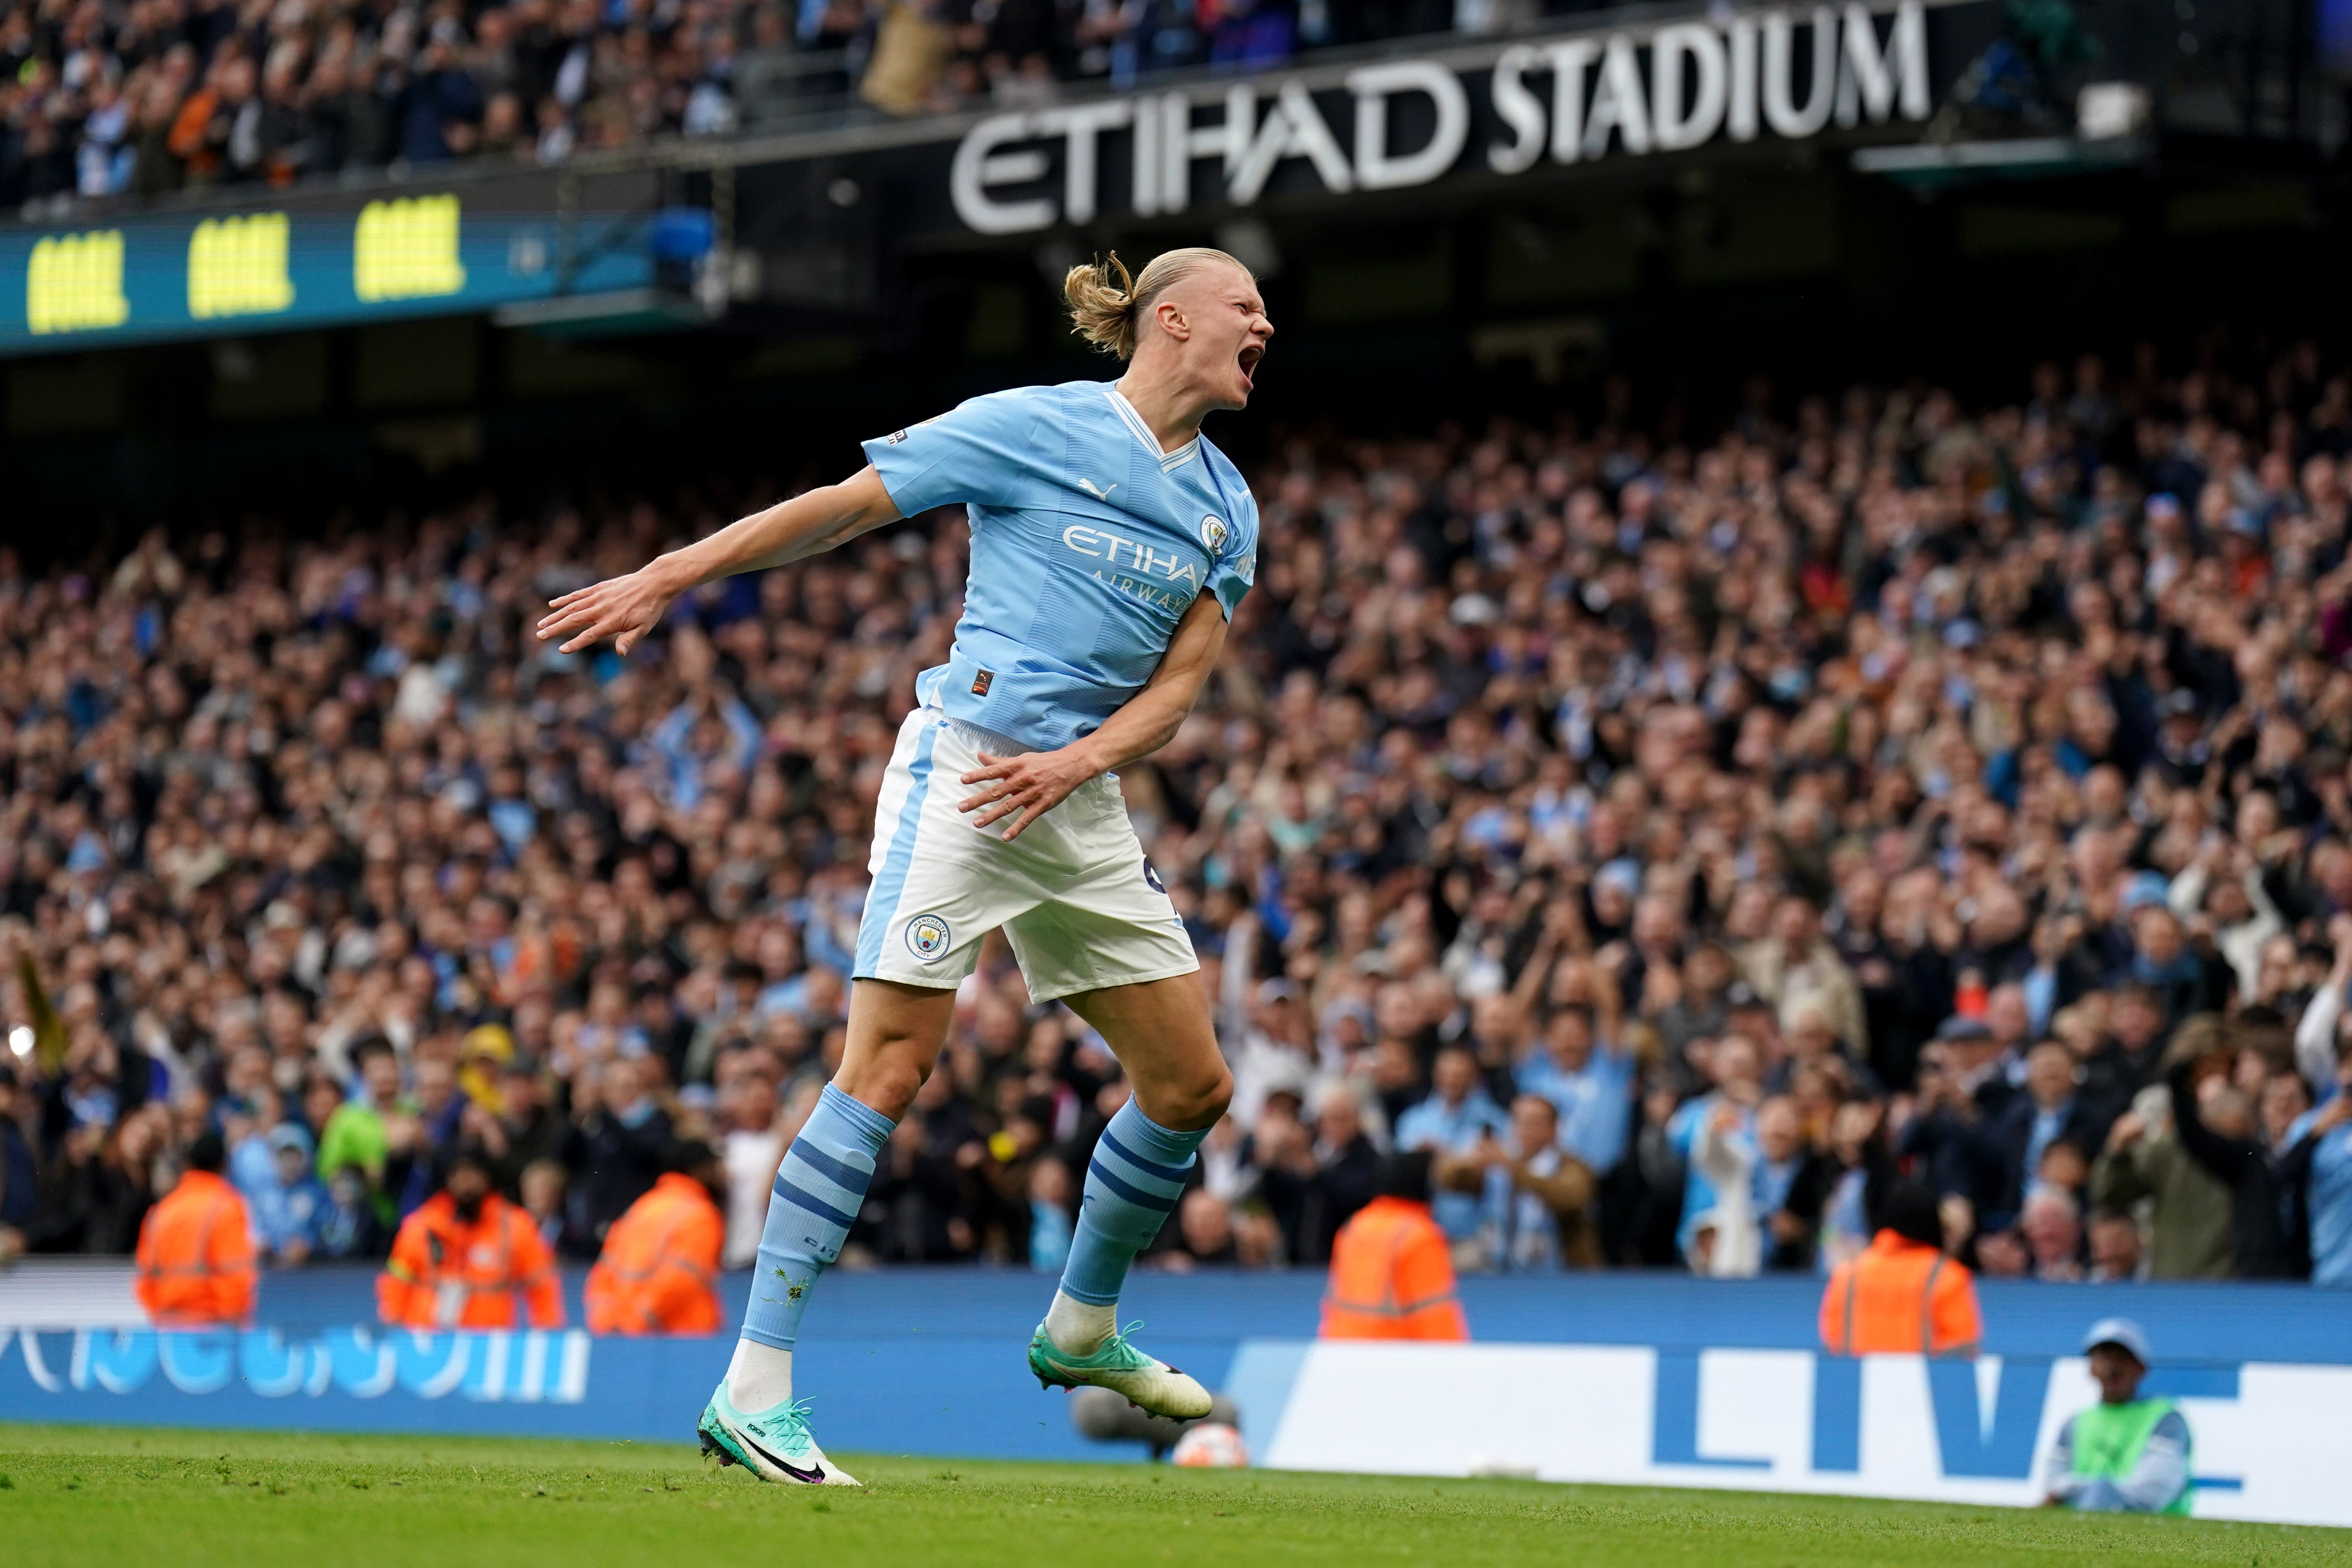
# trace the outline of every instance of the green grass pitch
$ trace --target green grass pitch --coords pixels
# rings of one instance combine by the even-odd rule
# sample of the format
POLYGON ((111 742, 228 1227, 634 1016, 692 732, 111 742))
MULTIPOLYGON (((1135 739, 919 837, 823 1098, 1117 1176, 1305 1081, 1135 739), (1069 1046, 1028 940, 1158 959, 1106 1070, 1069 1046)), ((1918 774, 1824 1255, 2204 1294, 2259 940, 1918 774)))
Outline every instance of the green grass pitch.
POLYGON ((374 1565, 718 1568, 854 1564, 1013 1568, 1064 1563, 1255 1565, 1406 1563, 1460 1568, 1542 1563, 1830 1568, 1833 1565, 2114 1564, 2118 1568, 2206 1563, 2263 1568, 2352 1562, 2352 1532, 2193 1521, 2112 1519, 1923 1504, 1497 1481, 1454 1481, 845 1456, 867 1489, 772 1488, 706 1465, 683 1445, 189 1432, 0 1426, 0 1559, 13 1568, 90 1568, 90 1564, 374 1565))

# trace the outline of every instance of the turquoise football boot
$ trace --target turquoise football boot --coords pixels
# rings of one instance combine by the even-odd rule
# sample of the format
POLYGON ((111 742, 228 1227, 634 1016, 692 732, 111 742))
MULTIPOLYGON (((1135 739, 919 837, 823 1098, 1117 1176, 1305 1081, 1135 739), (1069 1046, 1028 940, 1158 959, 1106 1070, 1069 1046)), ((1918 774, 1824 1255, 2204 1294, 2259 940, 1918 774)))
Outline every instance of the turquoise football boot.
POLYGON ((754 1415, 745 1415, 732 1405, 723 1379, 705 1409, 698 1426, 703 1453, 719 1457, 722 1465, 740 1464, 761 1479, 789 1484, 859 1486, 858 1481, 827 1459, 814 1439, 806 1415, 810 1401, 787 1402, 754 1415))
POLYGON ((1211 1411, 1211 1395, 1196 1379, 1134 1348, 1125 1336, 1143 1326, 1139 1322, 1111 1332, 1101 1346, 1087 1355, 1074 1355, 1056 1347, 1041 1322, 1028 1347, 1028 1364, 1044 1387, 1098 1386, 1112 1390, 1146 1412, 1179 1420, 1205 1416, 1211 1411))

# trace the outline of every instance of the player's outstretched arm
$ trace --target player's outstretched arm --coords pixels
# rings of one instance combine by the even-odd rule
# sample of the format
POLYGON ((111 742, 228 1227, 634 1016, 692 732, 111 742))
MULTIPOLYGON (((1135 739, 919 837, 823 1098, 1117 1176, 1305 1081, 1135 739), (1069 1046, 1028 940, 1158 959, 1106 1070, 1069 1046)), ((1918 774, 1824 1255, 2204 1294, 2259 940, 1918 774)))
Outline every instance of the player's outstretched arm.
POLYGON ((563 638, 562 651, 569 653, 611 637, 618 653, 625 655, 660 622, 675 597, 690 588, 742 572, 786 564, 822 552, 902 516, 871 466, 843 482, 814 489, 736 521, 694 543, 659 557, 635 573, 594 584, 555 598, 536 628, 539 639, 563 638))
POLYGON ((960 804, 961 811, 976 814, 975 826, 987 826, 1011 816, 1015 818, 1001 836, 1008 842, 1087 781, 1154 752, 1174 736, 1220 657, 1227 631, 1226 618, 1214 593, 1202 592, 1189 607, 1150 680, 1094 732, 1057 750, 1001 759, 982 752, 982 767, 961 775, 962 784, 982 785, 981 791, 960 804))

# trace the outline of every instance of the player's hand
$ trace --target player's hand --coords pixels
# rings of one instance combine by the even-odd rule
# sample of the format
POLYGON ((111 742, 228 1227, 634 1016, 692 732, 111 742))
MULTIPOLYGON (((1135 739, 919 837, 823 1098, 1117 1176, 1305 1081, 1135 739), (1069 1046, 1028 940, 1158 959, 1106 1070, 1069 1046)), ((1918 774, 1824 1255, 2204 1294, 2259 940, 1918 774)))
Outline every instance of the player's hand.
POLYGON ((657 626, 679 590, 658 560, 635 572, 562 595, 551 602, 549 613, 537 624, 536 634, 541 641, 562 637, 560 651, 569 654, 611 637, 616 653, 625 657, 645 636, 657 626))
POLYGON ((1098 772, 1089 763, 1065 749, 1003 758, 979 752, 983 766, 962 774, 960 783, 982 788, 959 805, 959 811, 973 815, 975 827, 988 828, 1009 817, 1013 819, 999 837, 1007 843, 1016 838, 1027 826, 1052 809, 1098 772))

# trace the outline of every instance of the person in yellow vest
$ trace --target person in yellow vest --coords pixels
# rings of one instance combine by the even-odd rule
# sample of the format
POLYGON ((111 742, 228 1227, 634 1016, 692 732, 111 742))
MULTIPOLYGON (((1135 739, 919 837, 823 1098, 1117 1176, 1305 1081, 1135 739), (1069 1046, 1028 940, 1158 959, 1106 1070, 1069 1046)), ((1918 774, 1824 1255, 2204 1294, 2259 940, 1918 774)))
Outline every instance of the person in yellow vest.
POLYGON ((168 1329, 246 1324, 252 1320, 257 1287, 257 1268, 246 1202, 223 1175, 226 1154, 221 1135, 208 1131, 192 1141, 187 1168, 175 1187, 145 1215, 137 1247, 137 1295, 157 1326, 168 1329))
POLYGON ((2070 1507, 2080 1510, 2186 1515, 2191 1511, 2190 1462, 2191 1440, 2187 1422, 2171 1399, 2138 1396, 2151 1357, 2148 1342, 2138 1324, 2123 1318, 2109 1318, 2095 1324, 2084 1342, 2091 1373, 2102 1391, 2100 1402, 2069 1418, 2061 1428, 2044 1462, 2044 1507, 2070 1507))
POLYGON ((1322 1310, 1320 1334, 1323 1338, 1466 1341, 1470 1336, 1458 1298, 1448 1241, 1430 1211, 1432 1152, 1419 1150, 1390 1156, 1381 1163, 1379 1194, 1342 1226, 1334 1239, 1328 1284, 1322 1310))
POLYGON ((600 1257, 585 1282, 585 1309, 588 1329, 598 1334, 705 1334, 718 1331, 723 1317, 712 1286, 720 1260, 725 1222, 706 1184, 717 1176, 718 1158, 706 1143, 692 1142, 673 1144, 665 1155, 663 1174, 609 1227, 600 1257))
POLYGON ((1827 1283, 1820 1307, 1819 1324, 1822 1348, 1836 1355, 1899 1353, 1974 1355, 1982 1339, 1981 1317, 1970 1270, 1944 1253, 1940 1218, 1934 1194, 1916 1181, 1893 1183, 1882 1204, 1874 1238, 1864 1251, 1837 1265, 1827 1283))

